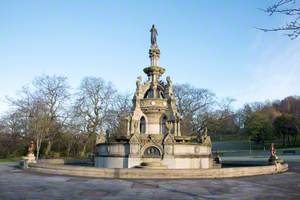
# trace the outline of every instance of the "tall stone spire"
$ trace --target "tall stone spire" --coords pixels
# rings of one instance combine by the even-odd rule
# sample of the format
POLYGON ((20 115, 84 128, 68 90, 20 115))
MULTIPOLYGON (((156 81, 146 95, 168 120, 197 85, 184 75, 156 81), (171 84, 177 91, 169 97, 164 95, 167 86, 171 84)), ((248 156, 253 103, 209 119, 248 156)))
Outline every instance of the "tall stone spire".
POLYGON ((160 56, 160 50, 157 43, 157 38, 158 32, 154 24, 152 27, 150 31, 151 33, 151 45, 149 50, 150 66, 144 69, 144 71, 148 76, 149 79, 151 79, 152 83, 157 82, 160 77, 165 71, 165 69, 161 67, 159 67, 159 61, 158 63, 160 56))

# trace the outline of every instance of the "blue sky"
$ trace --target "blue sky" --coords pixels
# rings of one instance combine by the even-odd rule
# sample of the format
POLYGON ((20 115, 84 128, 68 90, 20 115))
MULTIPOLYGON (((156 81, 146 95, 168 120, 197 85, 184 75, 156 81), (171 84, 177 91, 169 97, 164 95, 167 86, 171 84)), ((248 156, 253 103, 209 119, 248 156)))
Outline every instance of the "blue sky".
POLYGON ((254 27, 271 27, 284 24, 288 19, 281 16, 269 17, 258 8, 265 8, 274 2, 273 0, 258 0, 244 1, 240 0, 196 1, 93 1, 24 1, 2 0, 0 6, 0 111, 6 110, 5 96, 14 96, 22 86, 31 82, 36 76, 44 74, 67 76, 72 87, 77 88, 82 78, 86 76, 99 76, 113 83, 117 89, 123 92, 134 92, 136 76, 143 75, 142 68, 149 66, 148 51, 150 44, 150 35, 149 30, 152 24, 156 24, 159 33, 158 41, 161 51, 160 65, 166 68, 166 74, 171 76, 175 83, 189 83, 197 87, 210 89, 219 97, 231 97, 236 99, 235 105, 236 109, 247 102, 281 99, 289 95, 300 95, 300 43, 298 39, 292 41, 281 33, 266 33, 259 31, 254 27))

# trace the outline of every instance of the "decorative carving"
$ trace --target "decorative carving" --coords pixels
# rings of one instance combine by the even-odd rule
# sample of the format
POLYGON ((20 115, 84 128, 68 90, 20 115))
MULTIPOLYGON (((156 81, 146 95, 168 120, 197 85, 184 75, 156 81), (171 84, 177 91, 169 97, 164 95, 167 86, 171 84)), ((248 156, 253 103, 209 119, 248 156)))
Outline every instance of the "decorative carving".
POLYGON ((167 120, 166 125, 167 134, 171 134, 172 128, 173 123, 169 121, 168 122, 167 120))
POLYGON ((142 109, 144 107, 157 107, 166 108, 167 105, 167 101, 164 99, 142 99, 141 101, 141 105, 142 109))
POLYGON ((171 134, 167 134, 163 141, 163 144, 174 144, 175 142, 174 137, 175 136, 171 134))
POLYGON ((157 144, 161 144, 163 140, 163 135, 159 134, 154 134, 156 135, 138 135, 139 141, 142 146, 146 146, 144 145, 151 143, 157 144))
POLYGON ((170 146, 168 146, 164 148, 164 151, 166 155, 168 155, 172 154, 172 147, 170 146))
POLYGON ((144 156, 146 157, 150 157, 154 158, 161 157, 161 155, 160 151, 157 147, 153 146, 149 146, 151 147, 146 148, 144 152, 144 156))
POLYGON ((140 142, 137 135, 135 133, 130 139, 129 143, 132 144, 139 144, 140 142))
POLYGON ((200 153, 200 147, 198 146, 197 145, 194 149, 194 151, 196 154, 200 153))

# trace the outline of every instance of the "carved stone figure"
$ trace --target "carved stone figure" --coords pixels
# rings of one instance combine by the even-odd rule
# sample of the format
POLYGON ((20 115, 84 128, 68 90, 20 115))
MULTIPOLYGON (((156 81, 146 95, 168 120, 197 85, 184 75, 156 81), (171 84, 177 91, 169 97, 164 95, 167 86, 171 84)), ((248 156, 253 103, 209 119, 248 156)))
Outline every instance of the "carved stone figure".
POLYGON ((157 29, 156 29, 154 24, 153 23, 151 30, 150 29, 151 35, 151 45, 153 46, 157 46, 157 36, 158 34, 157 29))
POLYGON ((142 81, 142 77, 140 76, 138 76, 136 82, 136 89, 139 90, 141 86, 142 81))
POLYGON ((274 143, 272 143, 271 146, 271 154, 269 158, 269 162, 272 163, 273 163, 278 160, 278 157, 276 153, 276 149, 274 143))
POLYGON ((28 149, 28 154, 33 154, 35 149, 35 145, 33 141, 31 141, 29 146, 28 149))
POLYGON ((211 145, 211 140, 209 136, 208 135, 208 131, 207 127, 205 127, 204 132, 202 134, 201 138, 202 144, 207 145, 211 145))
POLYGON ((96 144, 102 144, 106 142, 106 134, 102 129, 99 134, 97 136, 96 140, 96 144))
POLYGON ((272 143, 271 146, 271 156, 275 157, 276 158, 277 158, 276 151, 274 143, 272 143))
POLYGON ((23 159, 24 160, 28 162, 26 163, 36 163, 36 158, 34 154, 35 149, 36 147, 33 141, 31 141, 28 147, 28 152, 26 156, 22 157, 23 159))
POLYGON ((138 120, 134 120, 133 122, 133 126, 134 134, 137 133, 138 133, 139 123, 139 121, 138 120))
POLYGON ((169 75, 168 77, 167 75, 166 79, 169 87, 172 87, 173 85, 172 81, 169 75))
POLYGON ((174 96, 173 95, 173 84, 171 79, 168 75, 166 78, 167 84, 167 92, 170 97, 174 96))

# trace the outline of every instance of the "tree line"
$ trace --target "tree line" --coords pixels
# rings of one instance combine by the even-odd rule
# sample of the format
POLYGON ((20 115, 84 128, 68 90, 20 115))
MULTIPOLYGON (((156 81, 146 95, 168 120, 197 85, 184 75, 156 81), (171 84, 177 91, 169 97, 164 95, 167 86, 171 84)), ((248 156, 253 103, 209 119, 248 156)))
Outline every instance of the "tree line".
MULTIPOLYGON (((121 119, 131 111, 132 103, 132 94, 122 94, 110 83, 98 77, 87 77, 82 80, 79 87, 73 93, 66 77, 42 75, 33 80, 31 84, 23 87, 14 98, 6 98, 10 109, 0 115, 0 157, 13 157, 25 155, 29 141, 35 141, 37 157, 83 157, 95 151, 96 138, 99 133, 116 134, 122 131, 121 119)), ((229 98, 221 99, 208 89, 197 88, 188 84, 174 84, 174 90, 177 100, 177 108, 181 115, 181 133, 189 135, 201 134, 206 126, 211 136, 226 135, 243 135, 258 143, 264 143, 271 140, 280 140, 283 145, 296 145, 300 124, 300 97, 294 96, 271 102, 245 104, 240 110, 233 110, 232 105, 234 99, 229 98)))

